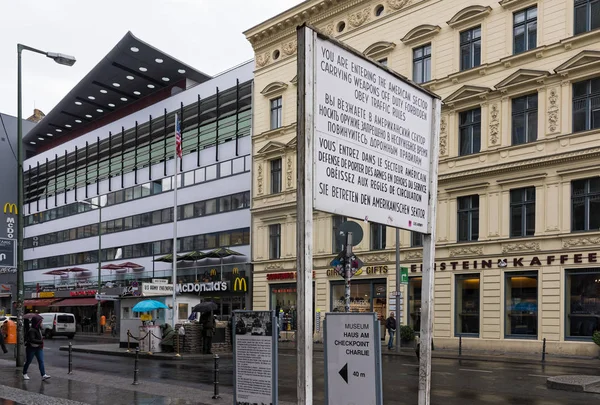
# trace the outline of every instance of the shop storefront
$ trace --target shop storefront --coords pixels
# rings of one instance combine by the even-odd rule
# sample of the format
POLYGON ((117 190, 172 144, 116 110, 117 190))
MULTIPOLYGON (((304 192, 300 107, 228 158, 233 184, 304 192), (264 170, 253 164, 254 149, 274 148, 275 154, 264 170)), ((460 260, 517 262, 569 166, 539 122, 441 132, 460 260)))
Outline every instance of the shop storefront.
MULTIPOLYGON (((297 326, 297 295, 296 272, 284 272, 280 273, 269 273, 266 277, 269 284, 269 310, 275 310, 279 318, 281 331, 286 332, 292 332, 296 330, 297 326)), ((313 284, 313 308, 315 303, 314 296, 314 281, 313 284)), ((315 274, 313 271, 313 279, 315 274)))

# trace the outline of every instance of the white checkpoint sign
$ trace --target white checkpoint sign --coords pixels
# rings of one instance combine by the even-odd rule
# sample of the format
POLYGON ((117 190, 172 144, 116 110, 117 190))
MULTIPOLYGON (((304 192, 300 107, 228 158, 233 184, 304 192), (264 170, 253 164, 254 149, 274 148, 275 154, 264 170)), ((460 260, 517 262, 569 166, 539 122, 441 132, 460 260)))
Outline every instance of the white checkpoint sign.
POLYGON ((326 398, 328 405, 382 405, 380 329, 375 313, 328 313, 325 318, 325 358, 326 398))
POLYGON ((314 95, 314 209, 425 233, 429 219, 428 205, 433 111, 433 97, 421 89, 404 81, 372 63, 318 36, 315 49, 315 66, 306 66, 314 69, 315 78, 314 95))

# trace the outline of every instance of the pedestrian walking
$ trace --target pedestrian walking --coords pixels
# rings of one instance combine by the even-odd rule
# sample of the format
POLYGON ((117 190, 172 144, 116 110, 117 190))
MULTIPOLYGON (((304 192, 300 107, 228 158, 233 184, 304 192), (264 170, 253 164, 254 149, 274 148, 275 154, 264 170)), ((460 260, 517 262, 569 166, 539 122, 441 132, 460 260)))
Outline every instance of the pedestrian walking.
POLYGON ((215 323, 214 319, 211 313, 207 313, 203 314, 202 325, 203 327, 202 331, 203 345, 203 354, 212 354, 212 338, 214 333, 215 323))
POLYGON ((113 313, 110 318, 109 324, 111 329, 111 335, 112 337, 116 337, 117 335, 117 324, 116 315, 113 313))
POLYGON ((31 322, 31 326, 28 330, 25 336, 26 354, 26 362, 23 368, 23 380, 29 380, 30 378, 27 373, 29 367, 32 362, 34 357, 37 359, 40 373, 42 377, 42 380, 46 380, 51 377, 45 372, 43 349, 43 339, 41 329, 43 317, 34 317, 31 322))
POLYGON ((390 312, 390 316, 387 318, 386 323, 386 328, 389 334, 388 349, 388 350, 392 350, 394 346, 394 336, 396 332, 397 327, 397 323, 396 321, 394 312, 390 312))

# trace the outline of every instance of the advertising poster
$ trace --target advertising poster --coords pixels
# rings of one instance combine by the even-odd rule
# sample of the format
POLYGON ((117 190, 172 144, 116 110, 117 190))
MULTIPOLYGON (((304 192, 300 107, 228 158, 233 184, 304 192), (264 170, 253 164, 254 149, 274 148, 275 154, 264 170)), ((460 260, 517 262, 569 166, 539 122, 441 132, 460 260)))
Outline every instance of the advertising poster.
POLYGON ((234 311, 233 318, 234 353, 234 405, 277 405, 277 343, 278 331, 277 322, 274 311, 234 311))

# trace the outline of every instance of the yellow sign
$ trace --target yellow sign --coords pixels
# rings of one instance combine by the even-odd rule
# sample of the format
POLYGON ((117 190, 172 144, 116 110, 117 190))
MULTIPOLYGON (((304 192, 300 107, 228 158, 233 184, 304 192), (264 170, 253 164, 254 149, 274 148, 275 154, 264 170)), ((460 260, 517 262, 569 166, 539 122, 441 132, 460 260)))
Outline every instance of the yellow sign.
POLYGON ((210 276, 216 276, 217 272, 215 269, 211 269, 210 272, 210 276))
POLYGON ((53 292, 40 292, 39 294, 39 298, 53 298, 55 297, 55 293, 53 292))
POLYGON ((152 315, 148 314, 142 314, 140 317, 141 320, 144 321, 151 321, 152 319, 152 315))
POLYGON ((236 267, 234 267, 232 271, 232 273, 236 275, 239 274, 239 269, 236 267))
POLYGON ((9 215, 10 214, 18 215, 18 209, 16 204, 12 203, 5 203, 3 210, 5 215, 6 214, 8 210, 9 215))
POLYGON ((235 291, 247 292, 247 282, 245 278, 243 278, 237 277, 234 282, 233 289, 235 291))

